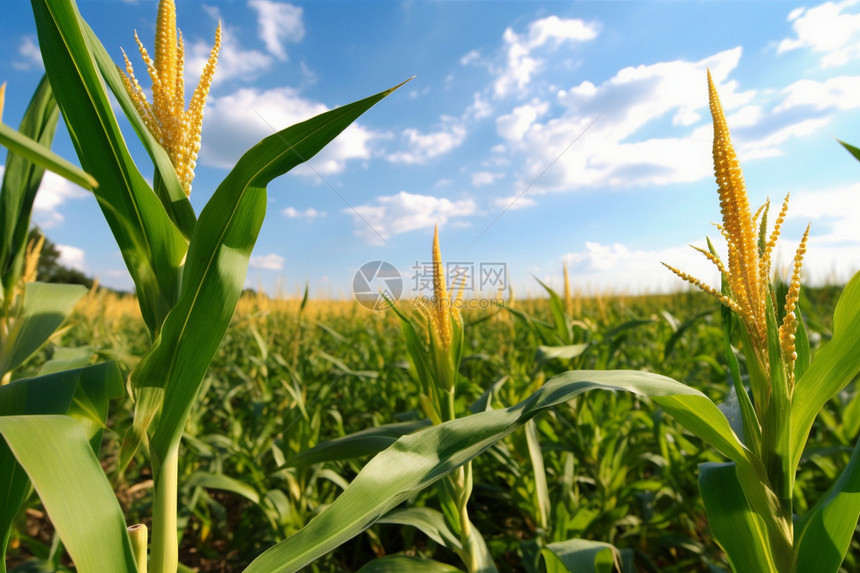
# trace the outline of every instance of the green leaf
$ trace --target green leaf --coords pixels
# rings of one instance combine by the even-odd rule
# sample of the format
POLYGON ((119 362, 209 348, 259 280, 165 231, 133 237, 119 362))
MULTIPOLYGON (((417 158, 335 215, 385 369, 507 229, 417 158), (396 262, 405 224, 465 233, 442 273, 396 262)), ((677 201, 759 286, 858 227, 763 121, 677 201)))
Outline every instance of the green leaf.
POLYGON ((370 460, 345 491, 329 506, 300 531, 263 553, 246 569, 246 573, 283 573, 296 571, 361 532, 400 503, 475 457, 543 411, 589 390, 625 390, 650 397, 690 429, 709 441, 724 453, 750 466, 749 453, 738 441, 724 416, 704 394, 666 377, 640 371, 575 371, 556 376, 526 400, 511 408, 486 411, 431 427, 400 438, 391 446, 370 460))
POLYGON ((838 140, 841 145, 856 159, 860 162, 860 149, 852 145, 840 140, 838 140))
MULTIPOLYGON (((112 398, 121 395, 124 390, 120 373, 116 363, 110 362, 79 369, 53 373, 35 378, 18 380, 0 388, 0 416, 44 414, 74 414, 89 440, 91 447, 95 453, 101 444, 101 434, 106 417, 108 401, 112 398), (92 412, 102 417, 97 420, 93 419, 92 412)), ((29 491, 29 480, 5 442, 0 442, 0 561, 2 561, 15 518, 29 491)))
POLYGON ((851 458, 839 477, 816 504, 796 525, 795 542, 796 573, 837 573, 848 550, 860 516, 860 440, 854 448, 851 458))
POLYGON ((474 526, 471 527, 471 536, 467 541, 468 547, 464 547, 456 533, 451 530, 441 512, 427 507, 396 508, 378 520, 379 523, 406 525, 415 527, 424 533, 434 541, 454 552, 465 562, 473 556, 481 572, 488 573, 497 571, 488 548, 480 534, 474 526))
POLYGON ((140 439, 146 423, 160 410, 159 422, 150 441, 157 462, 179 438, 208 366, 222 339, 243 289, 249 258, 264 218, 267 201, 266 185, 273 179, 312 157, 362 114, 393 91, 396 87, 370 97, 332 110, 278 132, 264 139, 243 155, 215 192, 201 213, 190 242, 182 280, 182 292, 176 305, 165 320, 162 331, 154 345, 131 374, 131 381, 136 389, 149 388, 138 402, 143 407, 134 415, 140 439))
POLYGON ((394 524, 415 527, 421 531, 437 543, 453 551, 458 551, 462 549, 462 545, 456 534, 449 528, 442 513, 431 508, 423 507, 395 508, 377 521, 382 524, 394 524))
POLYGON ((80 285, 55 284, 33 282, 25 284, 23 299, 20 311, 15 317, 12 327, 0 352, 0 377, 19 366, 45 343, 71 312, 78 300, 86 294, 87 289, 80 285))
POLYGON ((613 573, 618 559, 616 549, 609 543, 580 539, 573 539, 549 544, 541 552, 547 567, 547 573, 553 573, 567 571, 574 573, 613 573))
POLYGON ((790 467, 797 468, 813 423, 820 409, 855 377, 860 370, 860 355, 857 351, 857 333, 860 328, 860 272, 857 272, 845 287, 834 311, 832 339, 819 350, 801 378, 797 380, 792 400, 790 421, 792 457, 790 467))
POLYGON ((737 477, 734 463, 705 463, 699 465, 699 487, 705 505, 711 532, 724 550, 734 571, 746 573, 778 573, 771 553, 765 523, 751 508, 745 496, 737 477))
POLYGON ((156 334, 178 295, 180 269, 187 250, 187 243, 168 215, 164 207, 136 167, 126 146, 112 109, 100 74, 84 34, 85 26, 72 0, 31 0, 40 44, 49 80, 53 86, 63 86, 55 95, 82 167, 100 183, 94 192, 119 247, 126 265, 134 281, 143 316, 151 333, 156 334))
POLYGON ((375 454, 391 445, 400 437, 426 427, 430 425, 430 420, 421 420, 391 424, 370 428, 342 437, 320 443, 308 450, 302 452, 291 458, 280 468, 305 466, 324 462, 350 459, 375 454))
POLYGON ((216 489, 230 492, 245 498, 254 503, 259 505, 260 501, 258 492, 245 483, 225 475, 206 472, 197 471, 190 476, 183 484, 188 487, 201 487, 209 489, 216 489))
POLYGON ((137 571, 123 515, 111 486, 78 423, 70 417, 54 415, 33 415, 29 416, 0 416, 0 433, 31 480, 55 528, 72 558, 79 573, 133 573, 137 571))
POLYGON ((537 363, 542 364, 550 361, 554 359, 569 360, 579 356, 589 347, 588 343, 577 344, 562 346, 538 346, 535 359, 537 363))
MULTIPOLYGON (((33 203, 44 172, 43 168, 20 155, 11 152, 7 154, 0 196, 0 281, 2 285, 1 299, 8 299, 8 294, 16 287, 22 272, 33 203)), ((50 148, 59 116, 59 112, 47 79, 44 75, 30 101, 19 128, 20 134, 32 140, 46 149, 50 148)))
POLYGON ((368 563, 361 568, 358 573, 461 573, 460 569, 444 563, 400 554, 383 556, 368 563))
POLYGON ((44 169, 48 169, 75 184, 86 189, 94 189, 99 185, 94 178, 67 160, 55 154, 48 148, 0 122, 0 145, 7 147, 10 151, 39 166, 44 169))

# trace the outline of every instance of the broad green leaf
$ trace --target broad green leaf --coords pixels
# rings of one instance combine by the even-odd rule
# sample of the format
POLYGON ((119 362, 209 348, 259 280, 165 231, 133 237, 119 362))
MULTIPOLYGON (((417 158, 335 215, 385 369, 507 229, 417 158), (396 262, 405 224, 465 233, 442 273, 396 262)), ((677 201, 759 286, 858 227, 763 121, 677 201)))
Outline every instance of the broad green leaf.
POLYGON ((442 513, 434 509, 426 507, 395 508, 377 521, 382 524, 394 524, 414 527, 418 529, 437 543, 453 551, 462 550, 462 545, 456 534, 450 530, 442 513))
POLYGON ((560 573, 566 571, 573 573, 613 573, 616 569, 616 565, 618 561, 617 550, 610 543, 580 539, 574 539, 550 544, 541 551, 548 573, 560 573))
MULTIPOLYGON (((120 373, 116 364, 111 362, 78 369, 43 375, 36 378, 18 380, 0 388, 0 416, 47 414, 72 414, 77 418, 95 453, 99 448, 109 400, 122 394, 124 390, 120 373), (101 418, 94 419, 94 414, 101 418)), ((29 491, 29 480, 4 441, 0 443, 0 544, 0 562, 2 560, 14 520, 29 491)))
POLYGON ((803 376, 797 380, 792 400, 790 421, 791 425, 791 449, 792 457, 790 467, 797 468, 813 423, 820 409, 855 377, 860 370, 860 352, 857 352, 857 333, 860 328, 860 272, 857 272, 845 287, 834 311, 832 339, 819 349, 803 376))
POLYGON ((26 284, 24 288, 23 300, 20 311, 15 318, 4 345, 0 350, 0 376, 15 369, 34 353, 45 343, 71 312, 78 300, 86 294, 87 289, 80 285, 55 284, 32 282, 26 284))
POLYGON ((550 506, 551 504, 546 476, 546 472, 536 424, 534 420, 531 420, 525 424, 525 432, 528 450, 533 469, 535 490, 534 495, 534 502, 538 520, 537 526, 545 530, 549 527, 550 506))
MULTIPOLYGON (((132 384, 137 388, 155 388, 155 398, 144 401, 143 420, 147 419, 163 404, 151 442, 157 462, 179 438, 208 366, 222 339, 243 289, 249 258, 263 220, 267 203, 266 185, 273 179, 312 157, 361 115, 396 88, 392 88, 370 97, 332 110, 278 132, 264 139, 243 155, 215 192, 201 213, 192 236, 183 275, 181 296, 164 323, 162 333, 131 375, 132 384), (158 398, 163 388, 163 401, 158 398)), ((138 435, 142 437, 142 429, 138 425, 138 435)))
POLYGON ((122 512, 110 484, 78 423, 68 416, 52 415, 0 416, 0 433, 31 480, 55 528, 72 558, 79 573, 133 573, 137 571, 122 512))
POLYGON ((451 565, 435 561, 399 554, 381 557, 368 563, 361 568, 358 573, 461 573, 461 570, 451 565))
POLYGON ((826 493, 806 515, 796 524, 795 537, 795 556, 797 573, 837 573, 843 561, 858 523, 860 512, 860 440, 858 440, 848 464, 826 493))
POLYGON ((358 534, 407 498, 437 481, 461 465, 469 461, 543 411, 589 390, 624 390, 651 397, 657 403, 728 456, 750 465, 748 451, 740 444, 722 413, 704 394, 666 377, 640 371, 575 371, 556 376, 526 400, 511 408, 486 411, 431 427, 400 438, 393 445, 370 460, 345 491, 329 506, 300 531, 263 553, 246 569, 246 573, 283 573, 296 571, 358 534))
POLYGON ((308 450, 304 451, 289 459, 282 467, 296 467, 331 461, 336 461, 355 458, 375 454, 391 445, 400 437, 414 432, 430 425, 430 420, 421 420, 391 424, 370 428, 342 437, 320 443, 308 450))
POLYGON ((142 121, 130 97, 125 89, 119 72, 111 57, 87 23, 82 20, 81 26, 89 48, 104 79, 114 95, 154 164, 157 174, 157 181, 161 183, 155 185, 155 190, 171 219, 183 234, 186 239, 190 239, 196 220, 196 216, 188 198, 182 188, 171 161, 167 153, 158 143, 142 121))
POLYGON ((50 359, 43 364, 38 371, 38 376, 84 367, 90 364, 94 351, 92 347, 88 346, 70 348, 64 347, 56 347, 54 348, 50 359))
POLYGON ((48 169, 75 184, 86 189, 95 189, 99 185, 94 178, 67 160, 55 154, 48 148, 0 122, 0 144, 16 154, 44 169, 48 169))
POLYGON ((40 44, 49 80, 53 86, 63 86, 55 95, 82 167, 100 183, 94 192, 134 281, 143 316, 151 333, 157 334, 167 312, 172 308, 178 295, 180 269, 187 250, 187 243, 168 215, 164 207, 136 167, 126 146, 112 109, 100 74, 84 34, 84 25, 72 0, 31 0, 40 44))
POLYGON ((576 344, 563 346, 538 346, 535 359, 540 364, 548 362, 554 359, 570 360, 581 355, 590 345, 587 343, 576 344))
MULTIPOLYGON (((44 172, 43 168, 20 155, 11 152, 7 154, 2 184, 0 188, 0 281, 2 285, 0 299, 7 298, 9 292, 16 287, 22 272, 33 203, 44 172)), ((59 116, 59 112, 47 78, 43 76, 30 102, 19 127, 20 134, 32 140, 46 149, 50 148, 59 116)))
POLYGON ((258 492, 245 483, 225 475, 198 471, 191 475, 183 484, 188 487, 201 487, 209 489, 216 489, 231 492, 247 499, 258 505, 260 501, 258 492))
POLYGON ((464 563, 469 561, 471 551, 480 572, 488 573, 497 571, 488 548, 481 535, 473 525, 471 529, 471 536, 467 541, 467 547, 464 547, 457 535, 451 530, 441 512, 427 507, 396 508, 378 520, 378 523, 384 523, 406 525, 415 527, 439 544, 458 554, 464 563))
POLYGON ((778 570, 771 554, 769 540, 764 522, 751 508, 737 479, 734 463, 704 463, 699 466, 699 487, 706 509, 710 530, 726 553, 733 570, 739 573, 777 573, 778 570))

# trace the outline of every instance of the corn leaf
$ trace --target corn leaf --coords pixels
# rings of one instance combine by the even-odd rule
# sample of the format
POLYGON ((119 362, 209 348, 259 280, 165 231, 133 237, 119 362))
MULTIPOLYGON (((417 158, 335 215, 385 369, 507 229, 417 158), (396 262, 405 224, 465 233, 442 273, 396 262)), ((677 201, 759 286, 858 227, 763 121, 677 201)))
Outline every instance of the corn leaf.
POLYGON ((610 543, 581 539, 573 539, 549 544, 541 552, 548 573, 570 572, 575 573, 613 573, 616 569, 617 550, 610 543))
POLYGON ((263 553, 246 568, 245 573, 286 573, 296 571, 360 533, 407 498, 437 481, 461 465, 469 461, 543 411, 589 390, 598 389, 628 391, 650 397, 684 424, 731 458, 736 458, 749 466, 748 451, 740 444, 722 413, 704 394, 666 377, 639 371, 573 371, 554 377, 526 400, 511 408, 486 411, 431 427, 400 438, 391 446, 370 460, 345 491, 329 506, 297 533, 263 553))
POLYGON ((431 425, 428 419, 390 424, 369 428, 346 436, 323 442, 290 458, 285 464, 277 469, 305 466, 330 461, 349 459, 365 456, 374 455, 391 445, 400 437, 431 425))
MULTIPOLYGON (((156 460, 178 441, 209 364, 226 331, 243 288, 249 259, 265 214, 267 200, 266 185, 273 179, 312 157, 361 115, 396 88, 378 94, 322 114, 269 136, 245 153, 215 192, 201 213, 192 236, 182 279, 182 292, 174 309, 170 312, 154 345, 131 375, 132 385, 150 397, 137 403, 145 409, 136 412, 136 422, 150 420, 160 410, 159 421, 150 443, 156 460)), ((137 426, 138 437, 142 438, 143 427, 137 426)))
MULTIPOLYGON (((124 390, 120 373, 116 363, 110 362, 79 369, 60 372, 29 379, 22 379, 0 387, 0 416, 72 413, 77 419, 89 441, 91 449, 96 452, 101 443, 101 435, 106 417, 108 400, 122 394, 124 390), (99 421, 92 420, 91 412, 102 416, 99 421)), ((14 520, 28 494, 30 481, 5 442, 0 441, 0 562, 4 561, 4 555, 14 520)))
POLYGON ((50 170, 75 184, 87 189, 92 189, 98 186, 97 180, 64 158, 54 153, 48 148, 0 122, 0 144, 16 154, 44 169, 50 170))
POLYGON ((359 569, 358 573, 460 573, 461 570, 451 565, 435 561, 399 554, 386 556, 373 560, 359 569))
POLYGON ((860 272, 857 272, 845 287, 834 311, 832 339, 819 350, 801 378, 797 380, 792 400, 790 421, 791 429, 791 468, 797 468, 813 423, 820 409, 855 377, 860 370, 860 355, 857 351, 856 338, 860 322, 860 272))
POLYGON ((796 573, 834 573, 839 570, 849 546, 860 516, 860 442, 858 440, 848 464, 826 493, 806 515, 797 523, 795 538, 796 573))
POLYGON ((73 418, 59 415, 18 415, 14 416, 0 416, 0 433, 31 480, 55 528, 74 562, 79 573, 133 573, 137 571, 122 512, 109 482, 82 429, 73 418))
POLYGON ((63 86, 55 95, 82 166, 89 173, 100 183, 94 192, 135 284, 143 316, 151 333, 156 334, 178 295, 180 267, 187 249, 187 243, 135 165, 126 146, 112 109, 99 72, 84 34, 85 27, 72 0, 32 0, 38 35, 48 78, 53 86, 63 86))
POLYGON ((80 285, 73 285, 32 282, 25 285, 22 306, 13 323, 4 345, 0 350, 0 376, 16 368, 41 347, 68 316, 77 302, 88 290, 80 285))
MULTIPOLYGON (((0 194, 0 280, 2 284, 1 298, 6 298, 8 293, 17 285, 21 275, 33 203, 44 172, 43 166, 28 159, 23 156, 10 151, 7 155, 0 194)), ((43 77, 31 99, 17 132, 40 146, 40 150, 49 151, 54 135, 59 113, 47 78, 43 77)), ((0 129, 4 134, 13 130, 0 123, 0 129)))
POLYGON ((838 140, 841 145, 856 159, 860 162, 860 151, 857 147, 840 140, 838 140))
POLYGON ((436 510, 425 507, 395 508, 377 522, 382 523, 395 524, 412 526, 420 530, 437 543, 458 554, 464 561, 469 558, 470 552, 475 556, 480 572, 487 573, 495 573, 497 570, 487 546, 477 529, 473 526, 471 530, 471 536, 468 543, 472 546, 465 550, 459 538, 448 526, 442 513, 436 510))
POLYGON ((756 573, 778 573, 771 552, 764 521, 751 508, 746 498, 736 475, 734 463, 707 463, 699 465, 699 487, 705 506, 711 532, 724 550, 734 571, 756 573))

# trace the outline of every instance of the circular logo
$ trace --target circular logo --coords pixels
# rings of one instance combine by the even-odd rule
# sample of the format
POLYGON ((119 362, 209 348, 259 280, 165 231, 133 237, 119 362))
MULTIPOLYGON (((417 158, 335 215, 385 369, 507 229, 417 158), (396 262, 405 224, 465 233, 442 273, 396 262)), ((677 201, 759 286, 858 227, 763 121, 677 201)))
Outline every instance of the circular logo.
POLYGON ((398 270, 388 262, 382 261, 372 261, 366 263, 359 268, 354 277, 353 284, 353 292, 355 299, 363 306, 374 311, 386 309, 390 303, 397 302, 402 294, 403 286, 402 278, 398 270))

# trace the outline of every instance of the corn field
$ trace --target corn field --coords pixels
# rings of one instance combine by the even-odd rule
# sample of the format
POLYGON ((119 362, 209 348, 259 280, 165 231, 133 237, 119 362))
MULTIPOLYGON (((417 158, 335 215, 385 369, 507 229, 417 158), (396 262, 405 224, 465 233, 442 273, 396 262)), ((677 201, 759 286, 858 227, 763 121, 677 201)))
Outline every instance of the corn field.
MULTIPOLYGON (((200 82, 186 101, 182 76, 184 52, 173 1, 159 2, 153 54, 134 36, 153 88, 150 102, 128 53, 119 68, 70 0, 31 0, 46 72, 18 130, 0 123, 0 144, 9 148, 0 200, 2 288, 0 326, 0 571, 118 573, 350 571, 373 572, 704 572, 825 573, 860 570, 860 540, 855 533, 860 513, 860 396, 855 385, 860 366, 860 272, 845 285, 813 289, 801 287, 808 226, 784 280, 774 273, 772 260, 791 199, 751 207, 717 88, 708 73, 714 168, 726 256, 711 244, 697 251, 720 272, 721 284, 712 286, 664 261, 690 288, 671 296, 587 296, 537 283, 546 296, 467 310, 460 286, 443 275, 443 235, 436 231, 432 242, 433 296, 424 300, 390 300, 375 312, 354 301, 273 298, 242 292, 249 260, 265 216, 269 183, 319 152, 360 116, 395 96, 398 86, 308 119, 265 138, 243 155, 198 214, 189 202, 205 104, 222 44, 219 23, 200 82), (39 281, 35 270, 42 241, 27 242, 30 214, 45 168, 93 191, 135 284, 134 296, 39 281), (152 178, 138 170, 122 137, 118 116, 129 123, 151 160, 152 178), (71 135, 80 167, 49 150, 60 117, 71 135)), ((860 149, 842 144, 858 160, 860 149)))

